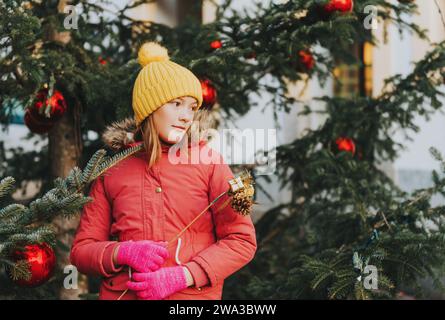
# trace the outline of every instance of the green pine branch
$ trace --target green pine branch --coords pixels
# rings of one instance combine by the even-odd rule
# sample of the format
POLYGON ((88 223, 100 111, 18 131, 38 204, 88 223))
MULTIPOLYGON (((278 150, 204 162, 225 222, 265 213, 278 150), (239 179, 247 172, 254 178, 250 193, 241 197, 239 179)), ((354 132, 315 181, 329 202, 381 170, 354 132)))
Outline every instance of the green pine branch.
MULTIPOLYGON (((106 151, 102 149, 95 153, 83 170, 76 167, 71 170, 66 178, 56 178, 54 182, 55 187, 47 192, 43 196, 32 201, 28 206, 12 203, 0 209, 0 265, 7 267, 15 278, 29 276, 24 270, 26 266, 20 261, 16 263, 9 260, 13 251, 23 247, 27 244, 44 242, 52 246, 55 246, 55 231, 50 222, 57 216, 69 217, 78 214, 85 204, 94 200, 84 194, 85 188, 102 175, 110 168, 140 150, 143 145, 139 145, 124 150, 110 157, 106 156, 106 151)), ((11 177, 6 177, 0 181, 0 199, 10 195, 14 189, 15 180, 11 177)))

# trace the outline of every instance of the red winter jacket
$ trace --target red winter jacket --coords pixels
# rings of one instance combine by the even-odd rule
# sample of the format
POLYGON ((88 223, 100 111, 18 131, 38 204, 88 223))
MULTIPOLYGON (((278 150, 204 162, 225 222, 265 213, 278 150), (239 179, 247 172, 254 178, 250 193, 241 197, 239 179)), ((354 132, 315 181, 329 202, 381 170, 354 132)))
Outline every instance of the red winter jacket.
MULTIPOLYGON (((122 266, 117 270, 112 263, 112 253, 118 241, 141 240, 169 241, 176 235, 214 199, 229 188, 228 182, 233 176, 231 169, 224 163, 220 154, 205 144, 201 143, 188 148, 199 148, 199 152, 209 154, 213 163, 185 164, 172 164, 168 159, 168 148, 163 147, 162 159, 149 170, 144 150, 139 152, 120 162, 94 181, 89 194, 94 200, 84 206, 80 222, 71 251, 71 263, 76 266, 81 273, 103 276, 98 299, 116 299, 125 291, 128 278, 128 267, 122 266)), ((257 247, 254 227, 250 216, 241 216, 228 205, 218 212, 214 211, 228 199, 226 194, 220 199, 181 236, 182 242, 178 257, 181 263, 189 269, 195 281, 195 285, 172 295, 166 299, 221 299, 224 280, 245 265, 253 258, 257 247)), ((168 248, 170 255, 164 266, 178 265, 175 260, 176 242, 168 248)), ((128 291, 121 299, 136 299, 134 292, 128 291)))

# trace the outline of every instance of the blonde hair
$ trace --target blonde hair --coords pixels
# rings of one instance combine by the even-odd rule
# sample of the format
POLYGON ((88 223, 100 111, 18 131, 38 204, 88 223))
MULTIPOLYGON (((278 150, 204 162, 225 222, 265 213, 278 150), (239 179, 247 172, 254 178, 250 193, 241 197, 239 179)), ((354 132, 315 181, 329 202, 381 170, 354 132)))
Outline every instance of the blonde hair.
MULTIPOLYGON (((134 133, 135 140, 139 141, 143 141, 143 146, 147 154, 147 161, 150 169, 161 157, 162 153, 162 143, 157 130, 156 129, 152 113, 141 122, 134 133)), ((195 114, 193 121, 193 125, 189 127, 180 143, 184 143, 186 138, 189 145, 192 143, 192 134, 196 134, 193 130, 195 129, 194 125, 198 125, 199 140, 207 141, 208 135, 207 131, 215 126, 216 120, 211 115, 209 111, 205 109, 199 109, 195 114)))

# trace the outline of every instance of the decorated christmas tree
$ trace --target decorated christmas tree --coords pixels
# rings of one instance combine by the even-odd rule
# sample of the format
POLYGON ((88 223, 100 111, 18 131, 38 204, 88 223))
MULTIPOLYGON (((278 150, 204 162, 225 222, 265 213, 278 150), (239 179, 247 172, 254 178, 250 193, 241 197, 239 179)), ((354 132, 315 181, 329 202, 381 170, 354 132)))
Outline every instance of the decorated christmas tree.
MULTIPOLYGON (((116 8, 109 1, 0 1, 0 61, 0 120, 7 125, 18 107, 25 111, 24 120, 30 131, 48 140, 48 147, 36 153, 7 149, 9 156, 2 159, 0 196, 5 199, 0 212, 0 263, 8 268, 8 275, 29 280, 29 267, 18 253, 26 250, 26 245, 43 244, 69 248, 69 241, 54 242, 62 234, 60 216, 76 216, 87 200, 87 187, 103 170, 129 154, 120 154, 115 158, 107 158, 103 152, 94 153, 103 146, 100 137, 106 124, 131 116, 131 89, 139 67, 135 59, 137 50, 144 41, 157 40, 169 49, 171 59, 189 67, 201 79, 206 110, 229 119, 235 119, 258 107, 251 96, 268 93, 271 98, 265 105, 274 111, 276 122, 278 112, 301 108, 303 117, 321 111, 312 107, 314 101, 303 102, 289 93, 289 84, 317 78, 322 82, 335 75, 334 68, 340 64, 360 64, 350 49, 355 44, 378 44, 366 22, 365 6, 376 7, 376 19, 427 39, 427 34, 407 18, 417 11, 413 1, 355 0, 291 0, 278 3, 258 1, 251 11, 234 11, 229 0, 217 5, 214 22, 202 23, 200 16, 202 1, 194 1, 175 27, 132 18, 127 12, 147 1, 129 1, 124 7, 116 8), (13 184, 12 176, 18 181, 40 180, 44 182, 40 192, 30 204, 20 205, 8 198, 13 184), (52 231, 52 223, 60 228, 52 231)), ((256 222, 258 249, 255 259, 246 267, 227 281, 225 296, 231 298, 318 298, 322 299, 394 297, 400 288, 414 285, 420 277, 430 276, 439 284, 440 270, 444 263, 443 207, 432 207, 430 199, 435 194, 443 194, 444 181, 440 173, 433 173, 434 187, 408 194, 399 189, 378 166, 381 161, 394 161, 400 149, 392 134, 394 126, 407 131, 415 129, 414 116, 432 114, 442 108, 440 87, 445 81, 445 43, 436 43, 428 54, 416 64, 413 72, 405 76, 397 75, 387 80, 384 90, 375 97, 364 91, 349 97, 319 97, 326 120, 319 128, 311 130, 292 142, 277 147, 277 174, 282 190, 291 190, 290 202, 277 204, 256 222), (377 267, 378 290, 364 289, 365 266, 377 267)), ((5 277, 0 278, 0 294, 22 297, 38 292, 26 292, 5 277)), ((258 176, 255 183, 259 192, 268 190, 268 176, 258 176)), ((62 286, 60 281, 46 287, 52 296, 58 296, 53 290, 62 286)), ((441 162, 440 154, 434 151, 434 156, 441 162)))

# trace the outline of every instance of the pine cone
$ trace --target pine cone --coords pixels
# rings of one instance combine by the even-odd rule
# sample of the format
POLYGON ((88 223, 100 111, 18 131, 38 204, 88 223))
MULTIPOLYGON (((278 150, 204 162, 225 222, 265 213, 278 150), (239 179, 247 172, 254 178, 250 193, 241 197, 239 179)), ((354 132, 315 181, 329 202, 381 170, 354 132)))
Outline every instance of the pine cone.
POLYGON ((240 175, 240 176, 229 181, 230 188, 228 193, 231 198, 231 204, 232 208, 244 216, 251 214, 252 210, 254 190, 253 186, 254 182, 252 177, 247 170, 240 175))

